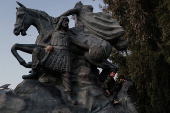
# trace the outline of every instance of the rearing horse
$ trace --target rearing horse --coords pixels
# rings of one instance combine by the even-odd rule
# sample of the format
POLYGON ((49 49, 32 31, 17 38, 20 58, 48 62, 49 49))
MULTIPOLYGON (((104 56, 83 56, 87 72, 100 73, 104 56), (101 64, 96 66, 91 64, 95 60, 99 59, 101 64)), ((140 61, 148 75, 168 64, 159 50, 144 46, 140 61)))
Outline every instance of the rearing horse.
MULTIPOLYGON (((14 32, 15 35, 19 35, 21 32, 21 35, 25 36, 26 34, 27 29, 32 25, 37 28, 39 34, 36 40, 35 44, 14 44, 12 48, 11 47, 11 51, 16 58, 19 62, 22 65, 27 68, 31 68, 31 63, 26 63, 24 59, 17 53, 17 49, 18 50, 31 54, 32 54, 33 49, 37 47, 37 44, 45 34, 50 31, 55 29, 55 26, 53 26, 57 23, 57 19, 48 15, 48 14, 42 11, 27 8, 23 5, 21 3, 17 2, 17 4, 21 7, 17 8, 16 17, 16 21, 15 25, 14 32)), ((108 42, 93 35, 85 36, 84 36, 79 35, 74 37, 82 43, 88 44, 90 48, 89 51, 83 52, 85 51, 81 51, 78 47, 71 46, 71 51, 76 54, 83 55, 84 55, 84 59, 89 63, 96 66, 96 67, 105 68, 117 68, 116 66, 111 63, 107 61, 107 59, 110 55, 112 48, 111 44, 108 42), (97 48, 100 47, 100 49, 97 48), (95 58, 95 59, 92 58, 96 57, 95 58), (99 56, 99 61, 98 59, 99 56)), ((126 48, 126 42, 125 44, 123 43, 120 47, 126 48)), ((120 45, 118 41, 114 45, 120 45)))
MULTIPOLYGON (((39 36, 37 38, 36 43, 42 39, 39 39, 40 35, 44 35, 46 33, 51 30, 54 30, 54 18, 50 16, 46 13, 45 12, 33 9, 26 8, 25 6, 18 2, 16 3, 21 7, 17 8, 16 17, 16 21, 14 30, 14 34, 18 36, 21 32, 22 37, 23 36, 27 35, 26 34, 27 29, 32 25, 38 30, 39 36)), ((19 62, 22 65, 27 68, 31 68, 31 66, 30 64, 25 62, 25 60, 17 53, 17 49, 18 50, 31 54, 32 54, 33 49, 38 46, 35 44, 15 44, 11 49, 11 51, 16 58, 19 62)))

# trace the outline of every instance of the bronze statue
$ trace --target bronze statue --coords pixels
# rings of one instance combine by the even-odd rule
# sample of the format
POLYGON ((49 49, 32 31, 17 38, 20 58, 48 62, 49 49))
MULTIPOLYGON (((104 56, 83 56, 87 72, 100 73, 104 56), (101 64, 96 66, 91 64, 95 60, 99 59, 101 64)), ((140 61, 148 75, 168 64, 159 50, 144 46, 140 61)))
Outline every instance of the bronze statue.
MULTIPOLYGON (((91 64, 95 65, 96 67, 105 68, 119 68, 115 65, 114 65, 107 61, 107 59, 110 55, 111 51, 112 48, 110 44, 111 44, 116 48, 119 50, 126 50, 127 45, 126 41, 125 41, 119 38, 124 34, 124 31, 117 21, 114 19, 110 19, 112 18, 108 15, 104 13, 102 13, 104 20, 99 20, 102 19, 99 15, 101 14, 89 13, 92 12, 92 6, 85 6, 80 3, 82 2, 80 2, 76 4, 75 9, 70 10, 62 15, 78 14, 76 27, 70 29, 71 33, 76 37, 73 37, 82 43, 86 43, 91 47, 90 51, 85 53, 84 56, 85 60, 91 64), (97 58, 93 57, 93 53, 104 54, 97 58), (102 26, 105 18, 109 18, 107 22, 105 22, 105 26, 102 26), (97 20, 91 17, 96 16, 101 19, 97 20), (90 21, 84 21, 87 20, 86 17, 91 18, 88 20, 93 20, 92 22, 90 21), (103 28, 108 30, 106 31, 100 30, 99 28, 103 28), (112 34, 108 34, 110 33, 109 28, 112 30, 112 34), (108 25, 111 24, 111 26, 110 27, 106 27, 106 25, 108 25), (96 21, 97 23, 92 23, 96 21), (99 23, 103 23, 101 24, 96 24, 99 23), (106 36, 110 36, 111 37, 106 37, 106 36), (86 15, 83 14, 85 13, 86 15), (103 32, 98 32, 101 31, 103 32)), ((48 34, 46 33, 54 29, 54 23, 58 22, 58 18, 56 19, 55 19, 44 12, 36 10, 26 8, 26 7, 19 3, 17 3, 21 6, 17 10, 17 15, 24 14, 24 16, 17 16, 14 32, 17 36, 18 35, 20 31, 23 36, 26 32, 26 31, 31 24, 30 23, 36 27, 40 34, 37 38, 36 43, 40 41, 42 39, 39 37, 43 37, 43 35, 48 34), (28 20, 32 22, 25 21, 27 17, 28 15, 30 19, 31 18, 33 19, 29 20, 31 19, 28 20), (34 17, 34 15, 43 15, 38 17, 34 17), (38 18, 43 18, 41 19, 36 19, 38 18)), ((11 50, 14 55, 20 63, 22 65, 28 68, 30 68, 30 64, 25 62, 18 54, 16 50, 20 50, 24 52, 31 53, 32 53, 33 49, 38 45, 34 44, 15 44, 11 50)), ((78 50, 80 48, 75 48, 70 50, 75 53, 79 51, 78 54, 83 52, 80 51, 82 50, 78 50)))
MULTIPOLYGON (((118 71, 118 66, 111 63, 107 60, 110 55, 113 46, 118 50, 126 50, 127 46, 127 41, 120 38, 125 33, 123 29, 115 19, 113 19, 107 14, 103 12, 93 13, 93 7, 89 5, 84 5, 80 2, 77 3, 74 8, 66 12, 55 18, 50 16, 43 11, 32 9, 27 8, 19 2, 16 3, 21 7, 17 8, 15 28, 14 29, 14 34, 19 36, 20 32, 24 37, 28 28, 32 25, 37 28, 39 34, 37 37, 35 44, 15 44, 11 50, 13 54, 19 62, 22 65, 27 68, 32 68, 31 74, 22 76, 24 80, 22 83, 17 86, 14 93, 10 93, 16 98, 20 98, 25 107, 20 110, 22 112, 33 108, 28 104, 32 102, 37 103, 33 100, 37 97, 33 94, 39 95, 42 97, 37 105, 44 105, 40 103, 46 99, 43 94, 41 95, 42 88, 45 95, 48 91, 47 95, 50 96, 51 101, 47 101, 53 106, 48 106, 51 112, 55 111, 60 112, 59 110, 65 108, 69 111, 74 112, 80 112, 84 113, 91 112, 108 113, 112 113, 122 111, 117 108, 113 108, 108 98, 103 95, 103 91, 99 86, 95 73, 98 66, 104 70, 108 70, 111 68, 118 71), (17 50, 32 54, 32 62, 26 63, 24 59, 17 53, 17 50), (68 29, 68 19, 66 16, 72 15, 73 13, 76 18, 76 27, 68 29), (48 82, 44 82, 46 77, 48 82), (29 91, 33 89, 33 93, 29 91), (78 103, 75 107, 74 105, 78 103)), ((49 111, 49 109, 45 111, 49 111)))

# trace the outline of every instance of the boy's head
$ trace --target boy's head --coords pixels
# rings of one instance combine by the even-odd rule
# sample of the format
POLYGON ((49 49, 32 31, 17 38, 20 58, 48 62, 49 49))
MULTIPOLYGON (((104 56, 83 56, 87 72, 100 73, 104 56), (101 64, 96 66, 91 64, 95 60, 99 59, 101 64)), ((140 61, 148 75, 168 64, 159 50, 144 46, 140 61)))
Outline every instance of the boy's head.
POLYGON ((109 74, 111 77, 115 77, 116 71, 113 69, 112 68, 109 72, 109 74))

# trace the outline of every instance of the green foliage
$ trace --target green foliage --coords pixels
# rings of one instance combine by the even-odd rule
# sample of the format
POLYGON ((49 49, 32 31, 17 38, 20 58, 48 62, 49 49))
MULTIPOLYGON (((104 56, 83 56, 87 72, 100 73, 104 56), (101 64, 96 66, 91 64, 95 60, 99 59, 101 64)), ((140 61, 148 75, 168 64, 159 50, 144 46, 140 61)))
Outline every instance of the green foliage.
POLYGON ((137 108, 140 113, 166 113, 170 112, 170 79, 170 23, 170 1, 168 0, 125 0, 103 0, 106 6, 103 7, 103 11, 110 13, 112 17, 118 20, 125 30, 126 32, 123 38, 128 40, 128 52, 124 53, 113 50, 110 60, 119 65, 120 69, 118 70, 119 75, 131 76, 131 78, 135 85, 134 91, 132 95, 134 101, 137 108))

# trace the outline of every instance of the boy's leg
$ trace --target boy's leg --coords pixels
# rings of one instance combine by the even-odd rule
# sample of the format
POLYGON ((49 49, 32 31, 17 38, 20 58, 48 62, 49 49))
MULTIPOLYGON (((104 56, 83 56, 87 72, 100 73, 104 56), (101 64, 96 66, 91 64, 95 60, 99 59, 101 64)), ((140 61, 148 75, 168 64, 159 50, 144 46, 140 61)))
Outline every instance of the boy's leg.
POLYGON ((117 99, 117 94, 118 94, 116 90, 113 90, 113 103, 115 104, 119 103, 117 99))
POLYGON ((117 91, 113 90, 113 100, 116 100, 117 98, 117 91))

